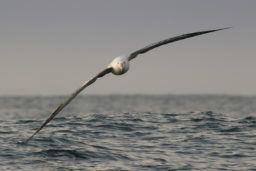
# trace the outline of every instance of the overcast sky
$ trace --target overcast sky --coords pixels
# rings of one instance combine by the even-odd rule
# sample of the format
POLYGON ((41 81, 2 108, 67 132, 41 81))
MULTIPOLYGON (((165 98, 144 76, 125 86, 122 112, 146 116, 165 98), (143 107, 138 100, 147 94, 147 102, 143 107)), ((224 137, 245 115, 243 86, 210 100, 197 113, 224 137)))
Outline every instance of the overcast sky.
POLYGON ((250 0, 133 0, 46 0, 42 1, 28 0, 2 0, 0 6, 0 95, 64 95, 70 93, 81 85, 81 83, 105 68, 115 56, 128 54, 149 44, 169 37, 191 32, 232 26, 232 29, 200 36, 181 41, 158 48, 140 56, 131 62, 130 69, 125 75, 120 76, 108 75, 98 81, 83 92, 90 94, 188 94, 227 94, 256 95, 256 13, 256 0, 250 0))

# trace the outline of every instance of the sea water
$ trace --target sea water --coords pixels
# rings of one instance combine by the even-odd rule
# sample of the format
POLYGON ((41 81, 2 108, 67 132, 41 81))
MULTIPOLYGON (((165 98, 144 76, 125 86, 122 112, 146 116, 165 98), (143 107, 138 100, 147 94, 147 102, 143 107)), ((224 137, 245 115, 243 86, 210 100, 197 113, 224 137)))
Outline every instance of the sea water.
POLYGON ((209 95, 167 95, 163 96, 157 95, 117 95, 91 96, 80 96, 70 104, 30 141, 26 144, 26 140, 58 106, 65 98, 65 96, 51 96, 47 97, 35 96, 11 96, 0 97, 0 170, 121 170, 208 170, 256 170, 256 97, 209 95))

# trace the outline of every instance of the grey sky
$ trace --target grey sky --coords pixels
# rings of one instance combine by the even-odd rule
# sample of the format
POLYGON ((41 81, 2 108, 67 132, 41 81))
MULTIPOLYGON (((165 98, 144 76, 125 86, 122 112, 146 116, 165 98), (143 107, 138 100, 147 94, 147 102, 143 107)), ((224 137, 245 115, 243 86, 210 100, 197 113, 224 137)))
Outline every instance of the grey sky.
POLYGON ((145 46, 165 38, 191 32, 232 26, 232 29, 196 37, 158 48, 138 57, 133 61, 127 74, 120 76, 109 75, 98 81, 82 93, 93 94, 134 94, 139 93, 160 94, 184 94, 207 93, 256 95, 255 67, 256 61, 256 18, 256 0, 250 0, 163 0, 93 0, 89 1, 77 0, 46 0, 42 1, 26 0, 16 0, 11 1, 3 0, 0 4, 0 95, 45 95, 68 94, 79 87, 81 83, 100 71, 109 64, 114 57, 127 54, 145 46))

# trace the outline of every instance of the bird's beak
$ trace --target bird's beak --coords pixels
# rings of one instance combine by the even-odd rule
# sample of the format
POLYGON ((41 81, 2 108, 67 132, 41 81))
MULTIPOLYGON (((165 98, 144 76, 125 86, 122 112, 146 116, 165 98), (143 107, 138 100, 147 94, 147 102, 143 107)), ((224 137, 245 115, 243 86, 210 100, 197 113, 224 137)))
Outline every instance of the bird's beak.
POLYGON ((123 72, 124 68, 124 64, 122 62, 120 65, 121 72, 123 72))

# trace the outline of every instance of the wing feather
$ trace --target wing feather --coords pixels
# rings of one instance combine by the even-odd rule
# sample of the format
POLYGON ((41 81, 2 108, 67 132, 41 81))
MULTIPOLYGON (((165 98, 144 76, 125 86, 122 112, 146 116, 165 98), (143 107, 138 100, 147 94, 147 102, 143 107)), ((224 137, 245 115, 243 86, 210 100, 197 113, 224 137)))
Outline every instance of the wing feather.
POLYGON ((67 105, 82 91, 87 87, 95 82, 98 78, 102 77, 107 74, 111 72, 112 70, 112 68, 106 68, 95 76, 90 79, 89 80, 84 82, 83 85, 73 92, 66 100, 56 109, 42 125, 41 127, 37 129, 33 135, 28 138, 26 142, 27 142, 31 139, 43 128, 64 108, 67 105))
POLYGON ((178 36, 169 38, 155 43, 149 45, 145 47, 130 54, 128 58, 129 61, 135 58, 137 55, 145 53, 153 49, 166 44, 181 40, 196 36, 204 34, 213 32, 222 30, 227 29, 229 28, 223 28, 221 29, 210 30, 204 31, 196 32, 185 34, 178 36))

